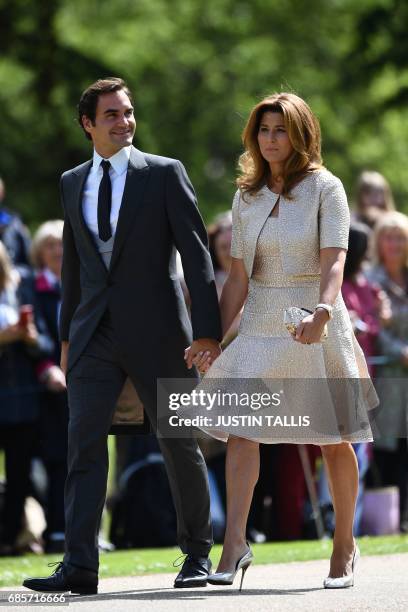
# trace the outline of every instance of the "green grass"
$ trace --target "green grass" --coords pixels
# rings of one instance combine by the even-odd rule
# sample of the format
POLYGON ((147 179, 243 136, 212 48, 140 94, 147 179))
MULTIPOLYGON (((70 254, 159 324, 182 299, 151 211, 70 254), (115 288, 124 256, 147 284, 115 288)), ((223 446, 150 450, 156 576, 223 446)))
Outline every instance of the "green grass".
MULTIPOLYGON (((175 572, 179 570, 173 567, 172 563, 180 554, 178 548, 168 548, 164 549, 139 549, 101 554, 100 559, 100 577, 106 577, 151 574, 157 573, 175 572)), ((253 546, 255 557, 254 564, 280 563, 329 558, 332 544, 330 540, 321 541, 302 541, 279 543, 269 543, 253 546)), ((48 568, 47 563, 61 560, 61 555, 26 555, 22 557, 0 558, 0 587, 20 585, 23 579, 28 576, 48 576, 55 568, 48 568)), ((359 545, 363 555, 377 555, 397 553, 408 553, 408 536, 384 536, 382 537, 367 537, 359 538, 359 545)), ((213 563, 217 563, 221 552, 221 545, 213 548, 211 555, 213 563)))

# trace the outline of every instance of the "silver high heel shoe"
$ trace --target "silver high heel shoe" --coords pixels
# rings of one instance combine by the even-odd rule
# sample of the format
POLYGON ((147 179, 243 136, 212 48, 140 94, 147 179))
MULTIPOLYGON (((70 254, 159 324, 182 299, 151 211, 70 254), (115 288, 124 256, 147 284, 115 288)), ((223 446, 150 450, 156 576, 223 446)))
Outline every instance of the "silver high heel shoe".
POLYGON ((350 575, 339 577, 334 578, 330 577, 325 578, 324 583, 324 588, 346 588, 350 587, 354 585, 354 573, 356 565, 360 557, 360 551, 358 546, 356 544, 354 551, 352 563, 352 571, 350 575))
POLYGON ((241 568, 242 572, 240 585, 239 590, 241 592, 244 576, 246 571, 252 562, 254 557, 251 549, 247 541, 248 549, 244 554, 237 562, 234 571, 230 572, 220 572, 214 573, 208 576, 207 582, 211 584, 218 585, 232 585, 234 581, 236 575, 241 568))

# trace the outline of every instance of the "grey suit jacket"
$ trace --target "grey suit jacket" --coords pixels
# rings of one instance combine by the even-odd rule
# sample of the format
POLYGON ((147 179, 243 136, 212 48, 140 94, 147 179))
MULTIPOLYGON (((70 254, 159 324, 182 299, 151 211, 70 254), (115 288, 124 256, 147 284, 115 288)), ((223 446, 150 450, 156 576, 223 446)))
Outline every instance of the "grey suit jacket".
POLYGON ((60 339, 70 342, 68 371, 72 368, 85 348, 105 311, 109 309, 118 345, 125 361, 130 359, 143 377, 163 376, 168 377, 189 375, 184 363, 184 348, 194 339, 205 337, 221 340, 221 329, 217 296, 205 228, 197 206, 194 190, 183 166, 179 161, 143 153, 132 147, 110 266, 106 269, 82 215, 82 193, 92 160, 64 173, 61 179, 61 194, 65 215, 63 243, 62 302, 60 320, 60 339), (188 316, 176 270, 176 248, 180 253, 192 303, 192 329, 188 316))

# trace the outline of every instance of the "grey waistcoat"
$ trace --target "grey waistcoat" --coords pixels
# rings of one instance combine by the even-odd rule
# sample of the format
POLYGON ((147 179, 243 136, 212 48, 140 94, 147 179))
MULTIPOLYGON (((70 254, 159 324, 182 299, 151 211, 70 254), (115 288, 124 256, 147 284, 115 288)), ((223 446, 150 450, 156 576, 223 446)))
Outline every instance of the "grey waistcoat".
POLYGON ((98 250, 107 269, 109 269, 112 253, 115 237, 114 233, 109 240, 105 242, 101 240, 98 234, 93 234, 93 237, 98 250))

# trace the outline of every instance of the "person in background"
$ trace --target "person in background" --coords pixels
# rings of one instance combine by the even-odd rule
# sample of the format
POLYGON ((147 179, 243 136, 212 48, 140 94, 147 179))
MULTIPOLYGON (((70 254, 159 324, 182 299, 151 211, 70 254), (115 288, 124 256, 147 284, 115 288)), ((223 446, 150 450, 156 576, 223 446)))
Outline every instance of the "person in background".
POLYGON ((355 334, 367 360, 370 376, 375 376, 375 368, 369 361, 378 354, 377 340, 382 324, 387 325, 391 317, 391 304, 384 290, 376 283, 369 280, 364 273, 363 265, 368 249, 370 232, 366 225, 356 222, 351 225, 349 236, 349 248, 346 258, 342 288, 342 294, 349 313, 355 334))
POLYGON ((5 195, 5 184, 0 176, 0 241, 3 242, 14 265, 20 265, 29 266, 29 255, 30 241, 29 232, 22 222, 19 216, 4 205, 5 195))
MULTIPOLYGON (((370 231, 366 224, 355 222, 350 226, 348 251, 346 258, 342 288, 342 295, 351 319, 353 330, 366 358, 370 376, 375 377, 375 366, 369 361, 377 355, 377 341, 382 321, 385 325, 391 316, 390 303, 384 291, 376 284, 369 281, 363 272, 363 266, 368 250, 370 231)), ((357 458, 359 470, 359 487, 354 524, 354 535, 359 536, 362 515, 365 477, 367 473, 372 456, 372 443, 355 443, 353 447, 357 458)), ((325 474, 322 469, 319 480, 319 497, 321 505, 328 510, 325 514, 328 524, 328 531, 334 531, 333 512, 327 509, 331 506, 331 499, 325 474)))
POLYGON ((231 257, 230 253, 232 234, 232 218, 231 211, 227 211, 217 215, 212 223, 207 227, 207 231, 209 239, 209 247, 214 269, 217 291, 220 297, 222 288, 227 278, 231 262, 231 257))
MULTIPOLYGON (((220 298, 224 284, 228 276, 230 268, 231 260, 232 220, 231 210, 217 215, 212 225, 207 228, 209 239, 209 247, 214 269, 215 280, 218 296, 220 298)), ((224 347, 230 343, 234 339, 237 334, 241 316, 240 312, 233 322, 223 342, 224 347)))
POLYGON ((363 171, 357 180, 355 202, 354 220, 361 222, 368 226, 369 228, 373 228, 376 222, 383 213, 395 210, 395 205, 390 185, 383 175, 374 171, 363 171))
POLYGON ((40 437, 40 456, 46 469, 48 480, 46 507, 47 528, 43 535, 46 553, 63 552, 65 523, 64 516, 64 485, 67 474, 68 407, 65 377, 59 365, 60 346, 58 332, 58 323, 61 295, 61 281, 63 220, 53 220, 42 224, 34 235, 31 250, 31 261, 36 271, 35 288, 39 310, 46 324, 47 330, 54 342, 55 350, 49 358, 39 363, 36 371, 46 390, 41 395, 40 437))
POLYGON ((45 326, 35 306, 35 299, 32 275, 27 268, 14 268, 4 245, 0 242, 0 446, 4 447, 7 485, 1 525, 0 548, 0 555, 19 554, 23 552, 19 547, 18 537, 23 525, 24 505, 29 488, 30 465, 36 439, 39 413, 38 386, 35 369, 36 360, 52 354, 54 347, 53 341, 46 333, 45 326))
POLYGON ((400 531, 408 534, 408 394, 406 380, 408 373, 408 216, 399 212, 393 211, 383 215, 375 227, 373 238, 373 267, 367 271, 367 277, 378 284, 386 293, 391 303, 391 316, 383 324, 379 334, 379 349, 384 359, 384 364, 377 367, 378 392, 381 400, 382 409, 376 418, 381 435, 374 443, 374 460, 377 468, 381 475, 383 486, 397 485, 400 493, 400 531))

